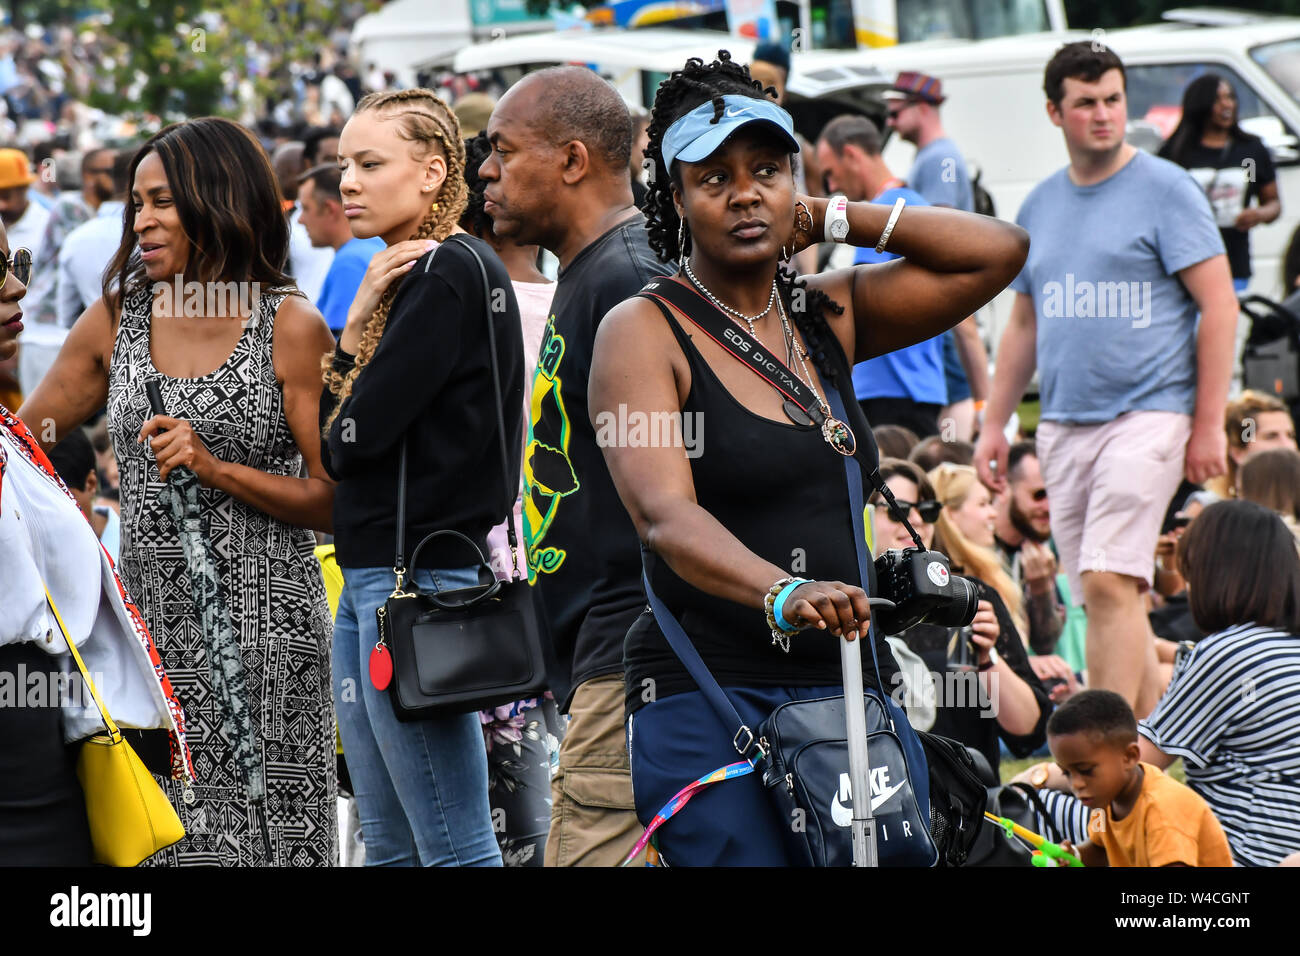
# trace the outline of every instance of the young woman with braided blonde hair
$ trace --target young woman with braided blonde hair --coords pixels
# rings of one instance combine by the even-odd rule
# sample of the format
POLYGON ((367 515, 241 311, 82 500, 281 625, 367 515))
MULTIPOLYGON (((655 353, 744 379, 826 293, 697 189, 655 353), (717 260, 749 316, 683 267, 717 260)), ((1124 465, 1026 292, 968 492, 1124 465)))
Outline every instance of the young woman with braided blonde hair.
MULTIPOLYGON (((509 475, 519 474, 522 437, 523 346, 517 305, 506 270, 488 244, 466 235, 448 243, 467 202, 463 147, 457 120, 441 99, 426 89, 374 93, 362 99, 340 138, 341 197, 355 237, 381 236, 388 247, 374 256, 355 297, 336 351, 326 363, 320 414, 324 466, 337 481, 334 509, 336 553, 345 581, 336 616, 334 683, 340 732, 358 804, 368 865, 501 865, 490 816, 486 758, 477 713, 401 724, 388 700, 369 678, 367 657, 378 641, 375 611, 393 591, 399 448, 407 446, 405 541, 408 559, 416 543, 435 530, 458 530, 485 551, 488 531, 509 513, 517 491, 517 479, 506 482, 501 465, 486 322, 493 322, 502 385, 509 475), (486 302, 477 265, 463 242, 472 245, 487 266, 493 301, 486 302)), ((478 583, 476 558, 463 543, 449 536, 429 542, 410 576, 425 590, 461 589, 478 583)))

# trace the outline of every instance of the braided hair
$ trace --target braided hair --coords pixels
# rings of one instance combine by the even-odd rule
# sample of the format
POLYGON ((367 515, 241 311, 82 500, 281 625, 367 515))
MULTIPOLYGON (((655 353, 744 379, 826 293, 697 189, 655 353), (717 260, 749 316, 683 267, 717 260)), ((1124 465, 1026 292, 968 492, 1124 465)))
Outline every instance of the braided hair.
MULTIPOLYGON (((681 220, 673 203, 672 186, 681 189, 680 167, 675 167, 670 175, 663 162, 662 143, 664 134, 675 121, 705 103, 713 102, 715 123, 724 115, 724 95, 740 95, 756 99, 775 98, 776 89, 764 86, 751 77, 748 67, 734 62, 728 50, 720 50, 717 59, 706 65, 701 58, 690 58, 682 69, 675 71, 659 84, 647 132, 648 142, 643 155, 651 161, 651 181, 644 209, 651 248, 662 262, 678 261, 689 253, 690 241, 687 235, 686 249, 679 248, 678 237, 681 220)), ((808 287, 806 282, 784 268, 779 268, 776 276, 779 292, 787 306, 790 316, 802 333, 809 354, 824 380, 833 383, 837 372, 826 351, 826 344, 833 335, 825 319, 826 309, 838 315, 845 309, 820 290, 808 287)))
MULTIPOLYGON (((434 200, 411 239, 432 239, 442 242, 453 231, 466 207, 468 194, 465 176, 465 153, 456 116, 442 99, 428 89, 414 88, 404 90, 370 93, 357 104, 354 115, 370 111, 382 112, 398 122, 398 136, 429 151, 438 150, 446 160, 447 174, 434 200)), ((351 393, 355 379, 372 357, 382 336, 391 307, 403 279, 400 275, 391 282, 365 326, 358 348, 354 366, 344 375, 332 368, 332 356, 327 355, 321 363, 325 387, 338 398, 338 403, 323 428, 323 435, 327 436, 343 402, 351 393)))

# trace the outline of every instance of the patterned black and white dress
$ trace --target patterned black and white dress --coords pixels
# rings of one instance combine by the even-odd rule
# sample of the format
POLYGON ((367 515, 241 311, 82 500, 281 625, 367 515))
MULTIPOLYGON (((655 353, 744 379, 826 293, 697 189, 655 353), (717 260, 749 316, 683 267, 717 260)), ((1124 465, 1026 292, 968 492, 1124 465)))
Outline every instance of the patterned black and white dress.
POLYGON ((219 579, 239 641, 255 735, 261 751, 267 785, 266 814, 272 852, 268 860, 259 812, 250 805, 222 721, 185 558, 172 517, 158 499, 162 486, 151 449, 135 439, 149 412, 145 381, 159 379, 167 414, 187 420, 214 457, 278 475, 300 475, 303 459, 286 422, 283 393, 271 365, 274 318, 285 294, 263 294, 231 356, 215 371, 199 378, 172 378, 157 372, 150 355, 151 290, 146 286, 126 298, 109 370, 108 420, 121 475, 121 577, 146 619, 186 717, 196 779, 191 792, 160 778, 186 829, 186 839, 150 858, 155 865, 328 866, 337 865, 335 722, 331 688, 331 620, 311 532, 282 522, 213 488, 201 490, 205 532, 214 549, 219 579))

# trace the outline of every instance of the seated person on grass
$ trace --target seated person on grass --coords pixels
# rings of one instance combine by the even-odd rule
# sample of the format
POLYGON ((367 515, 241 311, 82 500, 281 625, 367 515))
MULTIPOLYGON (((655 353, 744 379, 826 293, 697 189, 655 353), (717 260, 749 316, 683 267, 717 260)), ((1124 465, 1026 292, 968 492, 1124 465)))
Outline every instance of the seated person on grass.
POLYGON ((1090 842, 1078 847, 1078 856, 1088 866, 1162 867, 1167 866, 1232 866, 1232 856, 1225 833, 1205 800, 1185 785, 1164 774, 1158 766, 1140 761, 1137 721, 1125 699, 1112 691, 1092 690, 1079 693, 1059 707, 1048 721, 1047 735, 1052 755, 1067 777, 1076 798, 1087 807, 1105 810, 1093 815, 1089 829, 1090 842))

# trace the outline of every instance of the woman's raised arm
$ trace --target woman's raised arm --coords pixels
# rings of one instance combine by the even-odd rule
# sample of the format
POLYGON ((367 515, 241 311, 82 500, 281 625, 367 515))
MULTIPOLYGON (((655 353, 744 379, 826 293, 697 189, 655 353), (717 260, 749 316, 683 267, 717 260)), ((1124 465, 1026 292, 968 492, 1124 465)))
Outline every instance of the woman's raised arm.
MULTIPOLYGON (((938 207, 904 206, 887 241, 886 250, 903 257, 886 263, 858 266, 809 278, 808 285, 820 289, 838 302, 852 304, 843 317, 827 317, 855 363, 921 342, 952 328, 1002 291, 1022 269, 1029 249, 1029 236, 1022 228, 995 218, 938 207)), ((893 206, 859 201, 847 205, 848 244, 870 248, 876 246, 891 217, 893 206)), ((804 198, 814 217, 811 237, 799 233, 796 246, 821 240, 828 201, 804 198)))

